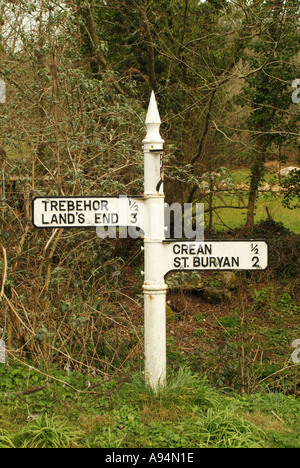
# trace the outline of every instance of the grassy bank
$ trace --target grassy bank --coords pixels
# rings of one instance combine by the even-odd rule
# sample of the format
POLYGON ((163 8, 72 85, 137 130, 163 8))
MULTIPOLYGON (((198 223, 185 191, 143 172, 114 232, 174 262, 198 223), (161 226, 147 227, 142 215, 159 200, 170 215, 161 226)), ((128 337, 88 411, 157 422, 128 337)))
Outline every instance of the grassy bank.
POLYGON ((18 366, 12 366, 8 368, 1 368, 1 413, 0 446, 9 448, 18 447, 25 448, 34 447, 49 448, 53 447, 152 448, 213 448, 300 447, 299 424, 300 402, 292 397, 279 393, 245 395, 225 394, 211 387, 204 377, 194 373, 188 368, 183 367, 169 375, 167 388, 155 395, 145 386, 141 373, 135 373, 125 382, 116 377, 105 383, 102 379, 75 373, 67 374, 52 370, 52 376, 58 380, 49 379, 31 369, 18 366), (38 386, 46 387, 37 391, 38 386))

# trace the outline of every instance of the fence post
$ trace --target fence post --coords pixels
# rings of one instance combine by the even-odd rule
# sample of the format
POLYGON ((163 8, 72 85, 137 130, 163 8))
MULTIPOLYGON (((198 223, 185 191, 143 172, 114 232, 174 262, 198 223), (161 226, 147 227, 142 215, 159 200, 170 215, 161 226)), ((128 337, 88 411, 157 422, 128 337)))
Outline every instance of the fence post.
POLYGON ((164 216, 163 166, 163 146, 164 142, 159 133, 161 122, 154 93, 152 92, 151 98, 146 119, 147 134, 144 142, 144 196, 146 207, 147 225, 144 240, 145 275, 143 289, 144 293, 145 335, 145 380, 155 392, 161 386, 165 386, 166 372, 166 298, 167 286, 164 279, 163 250, 163 240, 165 239, 164 216))

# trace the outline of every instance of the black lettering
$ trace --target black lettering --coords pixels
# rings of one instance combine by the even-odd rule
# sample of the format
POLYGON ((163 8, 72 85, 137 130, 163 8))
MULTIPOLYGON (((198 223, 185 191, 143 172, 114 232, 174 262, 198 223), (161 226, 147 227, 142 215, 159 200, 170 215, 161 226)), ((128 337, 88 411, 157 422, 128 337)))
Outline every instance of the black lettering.
POLYGON ((223 266, 225 267, 226 266, 227 267, 231 267, 231 265, 228 257, 225 257, 223 266))
POLYGON ((239 257, 236 258, 232 257, 232 266, 236 266, 239 267, 239 257))
POLYGON ((68 214, 67 220, 68 224, 75 224, 75 218, 74 214, 68 214))
POLYGON ((188 249, 188 245, 184 244, 181 246, 181 253, 183 254, 187 254, 187 256, 189 252, 188 249))
POLYGON ((42 201, 42 202, 44 205, 45 212, 47 212, 47 209, 48 201, 42 201))
POLYGON ((65 201, 59 200, 59 211, 66 211, 65 206, 65 201))
POLYGON ((75 207, 74 202, 69 200, 67 203, 67 210, 70 211, 74 211, 75 207))
POLYGON ((111 215, 111 223, 113 224, 117 224, 118 222, 118 214, 114 213, 111 215))
POLYGON ((190 244, 189 249, 189 254, 191 255, 195 255, 196 253, 195 249, 195 245, 194 244, 190 244))
POLYGON ((103 219, 103 224, 109 224, 110 222, 110 213, 106 214, 105 213, 101 216, 103 216, 102 221, 103 219))
MULTIPOLYGON (((82 208, 82 202, 83 204, 82 200, 77 200, 76 203, 76 211, 80 211, 84 210, 82 208)), ((83 202, 86 203, 86 202, 87 201, 83 202)), ((89 201, 88 203, 90 203, 89 201)))
POLYGON ((96 199, 93 203, 93 209, 94 211, 98 211, 100 210, 100 206, 101 206, 99 201, 97 200, 96 199))
POLYGON ((44 216, 44 214, 42 214, 42 224, 45 225, 49 225, 50 223, 45 221, 44 216))
POLYGON ((212 254, 212 247, 210 243, 210 245, 204 244, 206 245, 201 245, 198 247, 197 254, 198 255, 202 254, 203 255, 212 254))
POLYGON ((131 213, 131 217, 134 219, 130 221, 132 224, 136 224, 137 222, 137 213, 131 213))
POLYGON ((101 214, 97 213, 95 213, 95 224, 101 224, 101 214))
POLYGON ((201 261, 199 257, 193 257, 193 267, 196 268, 200 267, 201 265, 201 261))
POLYGON ((181 260, 180 257, 175 257, 174 260, 174 267, 176 268, 180 268, 181 264, 181 260))
POLYGON ((209 258, 210 262, 210 267, 215 266, 213 267, 217 268, 217 259, 215 257, 211 257, 209 258))
POLYGON ((102 210, 106 209, 104 210, 109 211, 108 208, 108 201, 106 200, 102 200, 101 203, 101 208, 102 210))
POLYGON ((85 222, 85 215, 82 213, 81 212, 78 216, 78 223, 80 224, 84 224, 85 222))
POLYGON ((180 254, 180 245, 176 244, 173 246, 173 253, 176 255, 180 254))
POLYGON ((51 211, 57 211, 58 203, 57 201, 52 201, 50 202, 51 206, 51 211))
POLYGON ((218 256, 217 259, 218 263, 219 261, 219 266, 222 267, 222 265, 223 257, 219 258, 218 256))
POLYGON ((92 209, 92 204, 91 200, 85 200, 82 202, 83 201, 79 201, 77 206, 79 207, 77 209, 81 211, 85 211, 87 210, 91 211, 92 209))
POLYGON ((62 223, 66 224, 67 222, 67 215, 65 214, 59 214, 59 223, 62 224, 62 223))
POLYGON ((205 254, 209 254, 212 255, 212 247, 211 243, 210 245, 205 244, 205 254))

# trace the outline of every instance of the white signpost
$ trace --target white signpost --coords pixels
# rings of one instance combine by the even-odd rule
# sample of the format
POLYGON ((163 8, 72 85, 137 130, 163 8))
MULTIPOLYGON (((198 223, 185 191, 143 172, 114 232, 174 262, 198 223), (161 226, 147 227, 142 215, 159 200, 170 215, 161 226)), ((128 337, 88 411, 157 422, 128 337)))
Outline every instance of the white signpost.
POLYGON ((144 201, 137 197, 118 197, 38 197, 33 200, 33 225, 38 228, 88 228, 108 226, 133 226, 143 228, 145 223, 144 201))
POLYGON ((195 271, 202 270, 263 270, 267 268, 268 264, 268 244, 264 241, 218 241, 214 240, 210 241, 200 242, 182 240, 180 241, 164 243, 164 262, 166 274, 171 272, 183 270, 187 271, 191 270, 195 271))
POLYGON ((82 228, 119 226, 140 228, 144 234, 144 314, 145 378, 148 384, 156 391, 160 385, 164 386, 166 378, 166 296, 168 288, 165 281, 166 275, 174 271, 209 270, 262 270, 268 267, 268 247, 266 242, 261 240, 229 241, 202 241, 180 240, 165 241, 165 212, 162 157, 164 140, 160 136, 160 128, 161 122, 154 93, 152 93, 146 119, 147 134, 144 142, 144 197, 38 197, 33 200, 33 225, 38 228, 82 228))

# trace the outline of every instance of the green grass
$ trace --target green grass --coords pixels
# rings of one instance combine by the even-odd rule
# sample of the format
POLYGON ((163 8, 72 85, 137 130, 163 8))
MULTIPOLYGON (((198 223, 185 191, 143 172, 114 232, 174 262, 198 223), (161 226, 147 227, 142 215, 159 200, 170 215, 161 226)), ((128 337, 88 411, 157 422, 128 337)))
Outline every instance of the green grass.
MULTIPOLYGON (((269 213, 273 220, 284 225, 288 229, 297 234, 300 234, 300 219, 299 210, 290 210, 282 205, 282 196, 265 193, 267 194, 260 195, 257 201, 255 216, 255 224, 268 218, 266 209, 268 209, 269 213)), ((245 225, 247 212, 247 208, 243 209, 238 209, 222 208, 217 210, 213 215, 213 226, 215 231, 225 231, 229 228, 234 229, 239 228, 245 225)), ((238 206, 238 200, 236 196, 228 194, 222 194, 223 201, 216 197, 214 197, 213 206, 225 206, 223 202, 228 205, 238 206)), ((208 225, 208 214, 205 214, 206 229, 208 225)), ((245 205, 247 205, 247 197, 244 196, 245 205)), ((207 208, 207 203, 205 203, 205 208, 207 208)))
POLYGON ((16 434, 12 438, 14 446, 21 448, 77 448, 79 445, 79 439, 83 436, 83 432, 71 426, 68 421, 55 415, 50 416, 46 413, 39 416, 29 424, 26 425, 16 434))
MULTIPOLYGON (((0 447, 7 448, 187 448, 229 448, 300 447, 299 424, 300 401, 282 394, 226 395, 211 387, 204 376, 193 372, 188 367, 182 367, 177 371, 169 372, 167 386, 159 389, 157 394, 145 385, 142 373, 135 373, 127 383, 120 383, 116 377, 105 383, 101 378, 86 377, 79 380, 79 387, 83 389, 88 380, 98 384, 97 391, 79 393, 55 381, 51 382, 51 389, 46 389, 33 395, 22 395, 11 394, 11 398, 3 398, 5 385, 1 384, 0 415, 0 447), (52 405, 45 408, 44 404, 48 398, 52 405)), ((33 374, 18 366, 13 366, 7 369, 6 387, 10 381, 12 386, 8 385, 10 392, 29 383, 33 374), (14 384, 17 375, 18 385, 14 384)), ((61 380, 74 381, 80 376, 77 372, 67 377, 61 372, 52 370, 61 380)))
MULTIPOLYGON (((229 173, 230 177, 235 184, 240 184, 244 183, 249 185, 250 181, 250 169, 246 168, 241 168, 243 169, 234 169, 229 171, 229 173)), ((264 181, 268 183, 277 183, 276 175, 275 174, 271 172, 267 172, 264 177, 264 181)))
MULTIPOLYGON (((280 197, 267 200, 262 197, 260 197, 257 204, 255 216, 255 223, 268 219, 267 218, 266 208, 268 208, 270 214, 274 221, 281 223, 288 229, 296 234, 300 234, 300 220, 299 211, 295 210, 290 210, 282 205, 280 197)), ((228 231, 227 227, 234 229, 244 226, 246 221, 246 208, 241 210, 228 208, 216 210, 216 214, 213 215, 213 226, 215 231, 228 231)), ((222 198, 228 203, 232 203, 233 201, 232 197, 227 195, 222 198)), ((214 204, 219 206, 223 203, 215 198, 214 204)), ((207 230, 208 222, 208 216, 206 213, 205 218, 205 224, 207 230)), ((236 205, 236 200, 234 200, 234 204, 236 205)))
POLYGON ((235 184, 249 183, 250 171, 250 170, 246 168, 241 168, 243 169, 235 169, 230 171, 230 177, 235 184))
MULTIPOLYGON (((248 192, 239 191, 239 196, 243 197, 244 203, 241 203, 241 199, 233 193, 220 192, 220 198, 216 194, 213 198, 213 206, 241 206, 245 205, 245 208, 239 209, 222 208, 214 212, 213 217, 213 229, 216 231, 226 231, 228 228, 233 229, 239 228, 245 225, 247 213, 248 197, 248 192)), ((267 209, 274 221, 282 224, 296 234, 300 233, 300 219, 299 210, 290 210, 282 205, 283 195, 275 194, 271 192, 260 192, 257 199, 255 217, 255 224, 268 218, 267 209)), ((249 185, 250 170, 246 168, 235 169, 228 172, 227 177, 224 181, 229 180, 236 186, 240 184, 244 184, 249 185)), ((278 179, 271 171, 265 174, 263 183, 269 183, 278 184, 278 179)), ((205 226, 208 227, 209 215, 205 213, 205 226)), ((205 202, 205 209, 209 208, 207 199, 205 202)))

